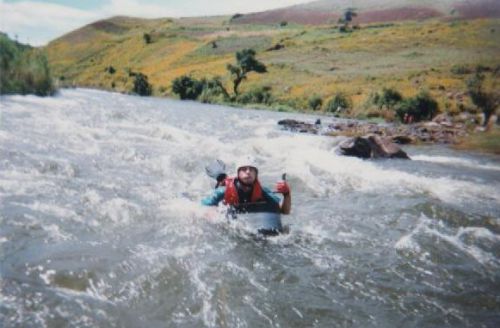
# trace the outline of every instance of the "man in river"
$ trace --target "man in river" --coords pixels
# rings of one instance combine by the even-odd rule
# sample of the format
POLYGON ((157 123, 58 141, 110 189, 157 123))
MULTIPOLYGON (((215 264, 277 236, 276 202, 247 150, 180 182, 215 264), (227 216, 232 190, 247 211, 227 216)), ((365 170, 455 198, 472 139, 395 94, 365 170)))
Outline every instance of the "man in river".
POLYGON ((284 199, 281 205, 277 196, 267 188, 261 186, 258 177, 258 170, 251 160, 248 160, 237 166, 237 177, 225 179, 223 185, 216 188, 212 195, 202 200, 202 205, 209 206, 217 206, 222 200, 225 205, 231 206, 238 212, 278 212, 284 214, 289 214, 291 210, 291 201, 290 188, 286 181, 281 181, 276 184, 276 192, 283 194, 284 199))

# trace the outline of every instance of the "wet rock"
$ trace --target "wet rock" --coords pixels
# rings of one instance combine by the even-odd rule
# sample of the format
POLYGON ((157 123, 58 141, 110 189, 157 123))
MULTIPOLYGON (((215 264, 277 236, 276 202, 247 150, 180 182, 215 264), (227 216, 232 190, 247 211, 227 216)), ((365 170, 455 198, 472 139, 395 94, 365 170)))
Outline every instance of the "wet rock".
POLYGON ((287 129, 294 132, 307 133, 317 134, 318 132, 318 127, 314 124, 299 121, 291 119, 286 119, 278 122, 279 125, 282 125, 287 129))
POLYGON ((436 117, 433 121, 410 124, 378 124, 359 121, 335 121, 331 123, 322 124, 318 124, 313 121, 309 123, 290 119, 280 121, 278 124, 282 125, 284 129, 296 132, 318 134, 330 136, 360 136, 375 135, 387 139, 393 143, 402 144, 425 143, 438 143, 445 144, 456 143, 457 140, 467 135, 467 128, 465 124, 455 121, 453 122, 449 116, 441 115, 436 117))
POLYGON ((427 122, 421 123, 421 126, 426 129, 429 130, 435 129, 439 128, 439 124, 435 122, 430 121, 432 122, 427 122))
POLYGON ((432 121, 433 122, 440 124, 447 123, 451 124, 451 120, 449 116, 445 114, 439 114, 433 118, 432 121))
POLYGON ((392 141, 397 144, 409 144, 414 143, 414 142, 413 138, 407 135, 397 135, 392 137, 392 141))
POLYGON ((352 138, 342 143, 339 147, 341 154, 347 156, 351 156, 358 157, 366 159, 371 158, 372 151, 371 148, 370 143, 367 139, 359 137, 355 137, 357 138, 352 138))
POLYGON ((390 158, 411 159, 400 147, 393 143, 391 139, 387 138, 382 138, 378 136, 374 135, 372 136, 368 136, 368 140, 372 149, 372 158, 390 158))
POLYGON ((398 146, 388 138, 382 138, 376 135, 373 135, 365 137, 356 137, 348 140, 341 144, 339 148, 342 155, 358 157, 366 159, 371 158, 391 158, 410 159, 408 155, 398 146))
POLYGON ((278 125, 286 125, 284 126, 297 124, 300 123, 304 123, 296 120, 290 119, 285 119, 283 120, 278 121, 278 125))

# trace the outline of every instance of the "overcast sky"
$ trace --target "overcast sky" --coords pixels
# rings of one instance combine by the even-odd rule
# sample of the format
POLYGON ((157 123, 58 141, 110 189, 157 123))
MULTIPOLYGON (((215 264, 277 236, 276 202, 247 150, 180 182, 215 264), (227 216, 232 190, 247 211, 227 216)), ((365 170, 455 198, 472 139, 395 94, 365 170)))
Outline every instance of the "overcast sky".
POLYGON ((123 15, 148 18, 167 17, 201 16, 254 12, 309 2, 313 0, 162 0, 84 0, 80 1, 62 0, 0 0, 0 31, 7 33, 12 38, 17 37, 20 42, 38 46, 46 43, 70 31, 97 20, 117 15, 123 15))

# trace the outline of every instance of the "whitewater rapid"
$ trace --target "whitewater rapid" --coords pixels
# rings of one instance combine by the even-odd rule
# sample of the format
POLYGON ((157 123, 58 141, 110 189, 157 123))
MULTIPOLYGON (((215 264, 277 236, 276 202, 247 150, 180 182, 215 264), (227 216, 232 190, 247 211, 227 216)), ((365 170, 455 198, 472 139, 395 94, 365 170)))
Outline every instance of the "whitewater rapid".
MULTIPOLYGON (((276 121, 286 118, 314 121, 314 116, 233 108, 163 99, 137 97, 85 89, 62 90, 56 97, 4 96, 0 97, 0 325, 4 327, 200 327, 342 327, 383 326, 445 327, 450 326, 493 327, 500 324, 500 293, 500 158, 493 156, 459 152, 437 146, 404 148, 414 160, 371 161, 339 156, 335 150, 343 138, 298 134, 281 130, 276 121), (214 182, 205 175, 204 165, 218 157, 233 171, 235 163, 250 153, 259 163, 259 179, 270 188, 286 171, 292 190, 292 214, 283 218, 283 223, 291 227, 290 234, 263 240, 228 226, 223 215, 208 215, 199 200, 210 193, 214 182)), ((335 118, 321 117, 325 125, 335 118)))

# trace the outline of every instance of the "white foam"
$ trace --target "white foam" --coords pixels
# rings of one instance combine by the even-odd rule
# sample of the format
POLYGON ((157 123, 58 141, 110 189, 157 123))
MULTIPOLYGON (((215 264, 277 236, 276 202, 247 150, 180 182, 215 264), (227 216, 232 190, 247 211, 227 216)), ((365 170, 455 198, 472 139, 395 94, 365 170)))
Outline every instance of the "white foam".
POLYGON ((40 277, 44 282, 45 284, 49 285, 51 283, 52 279, 56 272, 55 270, 48 270, 43 273, 40 273, 40 277))
POLYGON ((490 165, 485 165, 478 162, 474 160, 456 157, 444 156, 439 156, 417 155, 412 156, 412 160, 446 164, 462 166, 466 167, 483 169, 488 170, 495 170, 500 171, 500 166, 490 165))
POLYGON ((184 220, 187 218, 199 218, 205 216, 210 209, 211 208, 204 207, 198 202, 192 201, 186 198, 174 198, 163 201, 159 208, 163 214, 169 217, 174 218, 179 218, 180 220, 184 220))
POLYGON ((311 191, 316 192, 323 196, 343 192, 346 188, 368 192, 381 192, 398 195, 408 195, 415 192, 431 194, 445 202, 460 203, 465 199, 473 199, 478 201, 489 200, 500 202, 500 189, 473 182, 444 177, 440 178, 428 177, 399 170, 385 168, 372 162, 356 158, 336 155, 332 148, 332 138, 312 136, 294 135, 270 139, 254 138, 249 145, 258 150, 259 155, 263 158, 269 159, 261 171, 266 172, 279 176, 279 172, 288 172, 290 176, 296 176, 309 187, 311 191))
POLYGON ((131 201, 120 198, 117 197, 104 202, 99 205, 98 212, 99 214, 112 221, 113 223, 126 224, 130 223, 133 217, 134 218, 142 215, 142 209, 137 205, 131 201))
POLYGON ((44 203, 37 201, 36 200, 33 204, 26 206, 29 208, 35 211, 44 213, 53 216, 63 218, 72 218, 78 215, 74 212, 74 210, 66 208, 60 205, 54 204, 44 203))
POLYGON ((214 293, 213 287, 213 284, 209 285, 203 281, 202 277, 201 279, 202 274, 198 269, 194 269, 190 271, 189 277, 192 284, 196 287, 198 296, 202 301, 202 307, 201 312, 203 321, 206 326, 215 328, 216 324, 217 312, 213 309, 211 301, 214 293))
POLYGON ((88 190, 83 194, 82 199, 85 203, 88 203, 91 207, 100 203, 102 198, 100 196, 96 190, 88 190))
POLYGON ((500 241, 500 235, 496 234, 489 230, 483 227, 460 227, 457 233, 457 237, 461 237, 465 235, 471 235, 475 237, 477 239, 485 239, 496 243, 500 241))
POLYGON ((397 250, 411 250, 416 252, 420 252, 420 248, 417 242, 414 241, 413 237, 414 233, 407 235, 403 236, 398 240, 394 246, 397 250))
POLYGON ((90 287, 84 291, 80 291, 72 289, 66 288, 56 287, 51 289, 58 294, 61 298, 71 301, 75 301, 83 307, 89 307, 83 303, 80 299, 84 299, 89 298, 93 300, 113 305, 116 303, 109 299, 102 293, 90 278, 89 283, 90 287))
MULTIPOLYGON (((9 140, 10 137, 11 139, 11 135, 7 132, 0 129, 0 141, 4 142, 5 141, 9 140)), ((0 113, 0 123, 1 121, 1 111, 0 113)))
POLYGON ((433 236, 445 241, 452 246, 464 253, 469 255, 479 263, 485 265, 495 264, 496 267, 500 262, 497 257, 492 251, 483 249, 474 243, 469 243, 463 239, 468 235, 471 235, 478 239, 486 239, 491 241, 497 245, 500 241, 500 235, 495 234, 487 229, 482 227, 469 227, 465 228, 461 227, 453 234, 442 232, 432 226, 434 222, 422 214, 419 219, 418 225, 407 235, 402 236, 396 243, 394 247, 399 250, 410 250, 421 254, 421 248, 417 241, 415 240, 416 236, 421 234, 433 236))
POLYGON ((60 241, 64 241, 72 239, 73 237, 72 235, 62 230, 62 229, 59 225, 53 224, 45 224, 41 227, 43 227, 44 231, 48 232, 49 236, 50 239, 46 239, 46 242, 60 241))
POLYGON ((10 170, 0 171, 0 192, 3 192, 7 195, 27 195, 32 193, 37 190, 47 190, 55 184, 51 181, 49 181, 38 179, 41 174, 35 169, 27 171, 22 171, 14 169, 15 170, 10 170))

